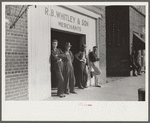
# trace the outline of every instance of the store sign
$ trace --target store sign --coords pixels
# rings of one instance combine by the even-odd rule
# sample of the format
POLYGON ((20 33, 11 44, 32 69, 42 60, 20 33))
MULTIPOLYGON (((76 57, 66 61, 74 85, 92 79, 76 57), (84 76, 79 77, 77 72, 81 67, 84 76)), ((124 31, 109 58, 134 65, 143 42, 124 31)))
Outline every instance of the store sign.
POLYGON ((48 9, 50 8, 45 7, 45 15, 50 16, 51 16, 51 26, 55 28, 71 31, 76 32, 82 32, 86 31, 89 27, 90 25, 89 18, 85 16, 79 14, 68 10, 61 7, 55 6, 51 6, 51 10, 48 9))

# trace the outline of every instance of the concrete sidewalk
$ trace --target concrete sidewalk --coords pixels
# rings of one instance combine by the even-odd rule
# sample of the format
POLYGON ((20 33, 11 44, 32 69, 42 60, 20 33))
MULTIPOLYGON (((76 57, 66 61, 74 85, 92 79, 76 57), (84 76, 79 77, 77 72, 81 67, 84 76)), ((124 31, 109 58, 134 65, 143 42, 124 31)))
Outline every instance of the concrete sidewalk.
POLYGON ((107 81, 108 83, 102 85, 102 87, 89 87, 84 89, 80 89, 76 88, 75 91, 76 89, 77 94, 71 94, 65 96, 67 97, 63 98, 60 98, 56 95, 57 89, 53 89, 52 92, 52 96, 44 100, 47 101, 83 101, 138 101, 138 89, 141 88, 145 88, 145 75, 144 73, 141 75, 136 77, 130 76, 132 77, 111 77, 107 78, 107 81))

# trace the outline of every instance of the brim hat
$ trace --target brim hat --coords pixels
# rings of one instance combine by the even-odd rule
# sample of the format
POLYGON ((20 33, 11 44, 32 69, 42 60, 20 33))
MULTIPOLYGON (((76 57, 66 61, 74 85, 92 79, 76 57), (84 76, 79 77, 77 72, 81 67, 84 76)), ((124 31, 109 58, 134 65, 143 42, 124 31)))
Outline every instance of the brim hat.
POLYGON ((65 46, 67 46, 71 47, 72 45, 71 46, 70 42, 66 42, 65 46))
POLYGON ((99 48, 96 46, 92 47, 95 48, 99 48))

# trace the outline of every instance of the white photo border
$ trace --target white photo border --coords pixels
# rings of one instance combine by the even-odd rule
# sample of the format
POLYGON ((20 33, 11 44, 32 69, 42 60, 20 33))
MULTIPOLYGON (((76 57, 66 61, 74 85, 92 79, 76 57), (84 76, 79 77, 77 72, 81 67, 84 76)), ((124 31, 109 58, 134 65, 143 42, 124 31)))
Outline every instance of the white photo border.
POLYGON ((148 112, 149 96, 148 98, 149 90, 149 85, 148 81, 149 71, 148 72, 149 64, 148 66, 149 60, 149 51, 148 53, 149 45, 149 33, 149 6, 148 2, 2 2, 2 121, 148 121, 148 112), (30 5, 28 4, 39 5, 93 5, 142 5, 146 6, 146 24, 145 28, 146 36, 146 101, 142 102, 134 101, 65 101, 67 102, 61 101, 5 101, 5 5, 30 5), (84 107, 77 105, 80 103, 85 103, 92 104, 92 106, 84 107))

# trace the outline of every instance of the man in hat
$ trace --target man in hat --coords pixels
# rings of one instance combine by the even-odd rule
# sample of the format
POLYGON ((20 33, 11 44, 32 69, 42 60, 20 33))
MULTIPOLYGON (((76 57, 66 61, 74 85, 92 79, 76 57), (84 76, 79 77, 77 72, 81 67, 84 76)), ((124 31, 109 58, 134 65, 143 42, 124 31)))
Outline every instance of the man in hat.
POLYGON ((140 59, 139 50, 136 50, 135 53, 135 62, 137 67, 136 71, 137 69, 137 75, 141 75, 141 70, 140 59))
POLYGON ((73 62, 74 58, 74 57, 71 51, 70 50, 70 49, 72 45, 71 46, 70 42, 66 42, 65 47, 65 52, 64 52, 66 56, 66 58, 64 58, 64 69, 63 73, 64 77, 64 92, 65 94, 69 94, 69 92, 73 94, 76 94, 74 87, 76 82, 74 74, 74 70, 72 62, 73 62))
POLYGON ((137 76, 136 73, 135 73, 137 68, 138 68, 136 64, 135 54, 135 50, 133 50, 130 57, 130 64, 133 71, 133 76, 137 76))
POLYGON ((63 88, 64 78, 62 74, 63 70, 63 64, 62 59, 65 58, 65 54, 61 51, 63 50, 57 48, 58 44, 58 42, 55 38, 52 42, 52 46, 51 57, 51 68, 54 73, 55 73, 57 81, 58 81, 58 88, 57 95, 62 98, 63 97, 65 97, 63 88))
POLYGON ((86 69, 86 65, 88 65, 87 61, 86 52, 86 45, 84 44, 82 44, 82 48, 81 49, 75 56, 76 60, 77 58, 77 62, 78 66, 77 64, 78 72, 77 76, 78 80, 77 78, 78 83, 78 87, 81 89, 87 88, 87 84, 88 76, 86 69))
POLYGON ((91 77, 92 79, 94 75, 96 78, 95 86, 100 87, 101 87, 100 84, 99 80, 100 81, 99 77, 101 76, 99 76, 101 73, 101 71, 98 66, 99 57, 98 59, 96 52, 97 50, 97 46, 94 46, 93 49, 93 51, 89 53, 89 58, 91 62, 91 67, 92 67, 94 71, 91 71, 91 77))

